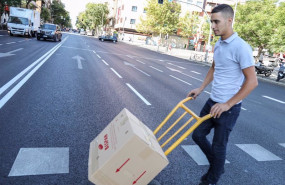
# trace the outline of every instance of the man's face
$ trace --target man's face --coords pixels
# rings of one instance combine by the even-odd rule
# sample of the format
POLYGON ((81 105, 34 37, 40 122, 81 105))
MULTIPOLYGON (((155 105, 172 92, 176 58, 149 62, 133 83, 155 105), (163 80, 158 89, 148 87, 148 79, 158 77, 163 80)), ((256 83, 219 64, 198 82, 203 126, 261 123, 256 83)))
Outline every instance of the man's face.
POLYGON ((212 27, 213 31, 216 36, 222 36, 226 34, 228 32, 231 25, 231 20, 230 18, 226 18, 226 16, 220 12, 216 13, 213 13, 211 16, 212 27))

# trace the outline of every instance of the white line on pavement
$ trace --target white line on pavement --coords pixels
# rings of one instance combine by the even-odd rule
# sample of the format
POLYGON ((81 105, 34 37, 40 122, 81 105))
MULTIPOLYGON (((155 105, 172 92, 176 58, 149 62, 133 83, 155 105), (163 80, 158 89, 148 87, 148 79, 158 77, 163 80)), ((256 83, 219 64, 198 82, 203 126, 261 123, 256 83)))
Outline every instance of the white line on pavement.
POLYGON ((152 68, 160 72, 164 72, 163 71, 152 66, 149 66, 152 68))
POLYGON ((105 65, 109 66, 109 65, 106 61, 102 59, 102 60, 105 64, 105 65))
POLYGON ((93 52, 96 54, 96 52, 94 50, 93 52))
POLYGON ((240 108, 243 110, 248 110, 242 107, 240 108))
POLYGON ((277 156, 264 148, 261 146, 257 144, 236 144, 237 148, 238 147, 245 152, 258 161, 266 161, 283 160, 277 156))
POLYGON ((181 74, 182 74, 189 77, 197 80, 203 82, 203 80, 199 79, 187 74, 181 72, 181 74))
POLYGON ((120 78, 122 78, 122 76, 121 76, 112 68, 110 69, 120 78))
POLYGON ((136 61, 141 63, 144 64, 145 64, 145 63, 139 60, 136 60, 136 61))
POLYGON ((20 40, 22 41, 17 41, 20 42, 24 42, 26 40, 20 40))
POLYGON ((151 105, 140 93, 133 88, 130 84, 126 83, 126 84, 139 98, 147 105, 151 105))
POLYGON ((151 76, 149 74, 141 70, 134 66, 131 66, 136 69, 147 76, 151 76))
MULTIPOLYGON (((65 40, 64 40, 51 50, 52 51, 47 53, 49 53, 48 56, 44 55, 45 56, 46 56, 38 65, 37 62, 39 61, 43 58, 44 57, 42 57, 32 64, 31 66, 35 66, 33 65, 37 64, 37 66, 35 67, 13 88, 0 100, 0 109, 5 105, 8 100, 23 86, 36 71, 44 64, 57 49, 65 42, 68 37, 66 37, 65 40)), ((14 79, 13 77, 12 82, 14 79)), ((28 69, 30 67, 29 65, 28 69)), ((21 74, 23 72, 22 70, 21 74)), ((17 74, 16 78, 18 76, 17 74)), ((25 71, 27 68, 24 70, 25 71)), ((22 75, 19 77, 20 78, 22 75)), ((8 83, 10 83, 9 81, 8 83)))
POLYGON ((2 45, 1 43, 0 46, 2 45))
POLYGON ((96 54, 98 58, 102 58, 97 54, 96 54))
POLYGON ((126 57, 133 58, 133 57, 129 55, 125 55, 128 56, 126 57))
POLYGON ((185 81, 174 76, 170 75, 171 77, 176 79, 189 85, 193 85, 185 81))
POLYGON ((193 73, 197 74, 201 74, 201 73, 194 71, 190 71, 193 73))
POLYGON ((16 42, 11 42, 9 43, 5 43, 8 44, 12 44, 16 42))
POLYGON ((187 69, 185 68, 171 63, 167 63, 167 64, 175 66, 182 69, 187 69))
POLYGON ((211 93, 207 91, 203 91, 206 92, 204 93, 211 94, 211 93))
POLYGON ((269 99, 280 103, 285 104, 285 102, 282 101, 268 96, 263 95, 263 97, 269 99))
POLYGON ((283 146, 284 147, 285 147, 285 143, 279 143, 279 145, 283 146))

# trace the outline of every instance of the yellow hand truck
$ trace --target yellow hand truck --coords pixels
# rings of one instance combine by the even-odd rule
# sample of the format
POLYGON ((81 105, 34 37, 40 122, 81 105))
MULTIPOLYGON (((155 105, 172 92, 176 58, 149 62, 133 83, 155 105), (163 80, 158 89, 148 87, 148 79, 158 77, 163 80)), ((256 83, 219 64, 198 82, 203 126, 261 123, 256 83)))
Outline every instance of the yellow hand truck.
POLYGON ((156 135, 175 113, 180 108, 184 109, 186 111, 160 136, 156 136, 158 141, 159 142, 160 142, 162 138, 178 124, 185 115, 190 114, 191 118, 185 123, 171 136, 161 145, 161 148, 165 147, 172 139, 176 136, 188 125, 195 119, 196 121, 184 134, 175 141, 174 142, 170 147, 165 150, 164 154, 167 156, 174 149, 188 136, 203 122, 211 117, 210 113, 202 117, 197 116, 196 114, 187 107, 184 104, 190 100, 193 100, 192 96, 187 98, 179 102, 176 106, 167 116, 155 130, 153 135, 156 135))

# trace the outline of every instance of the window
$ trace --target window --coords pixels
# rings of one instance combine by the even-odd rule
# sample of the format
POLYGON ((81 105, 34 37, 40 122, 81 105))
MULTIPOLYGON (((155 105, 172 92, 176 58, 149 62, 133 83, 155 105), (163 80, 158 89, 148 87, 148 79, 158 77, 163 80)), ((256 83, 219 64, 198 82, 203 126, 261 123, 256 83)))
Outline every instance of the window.
POLYGON ((130 24, 135 24, 136 19, 130 19, 130 24))
POLYGON ((132 6, 132 11, 137 12, 137 6, 132 6))
POLYGON ((193 0, 187 0, 187 3, 192 3, 193 5, 193 0))
POLYGON ((144 8, 143 13, 146 13, 146 8, 144 8))

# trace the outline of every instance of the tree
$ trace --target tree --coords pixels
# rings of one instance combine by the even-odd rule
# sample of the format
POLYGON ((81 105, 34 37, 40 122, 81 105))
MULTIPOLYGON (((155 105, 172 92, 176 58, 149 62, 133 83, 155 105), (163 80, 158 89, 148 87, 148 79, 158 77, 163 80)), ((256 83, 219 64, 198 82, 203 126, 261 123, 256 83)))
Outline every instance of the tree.
POLYGON ((277 32, 272 28, 276 28, 274 17, 275 18, 274 14, 277 10, 276 4, 276 0, 252 0, 247 2, 243 5, 238 4, 235 21, 234 28, 238 33, 240 37, 247 41, 251 46, 258 48, 258 56, 264 48, 270 49, 270 43, 272 36, 277 32))
POLYGON ((86 6, 86 12, 85 10, 86 15, 86 19, 87 27, 90 29, 94 29, 100 26, 102 26, 106 25, 107 21, 107 17, 109 13, 108 7, 107 4, 102 4, 88 3, 86 6))
POLYGON ((193 36, 197 33, 198 25, 200 21, 199 18, 199 13, 195 12, 189 13, 191 12, 187 12, 184 17, 179 18, 178 29, 180 29, 180 33, 179 33, 181 36, 189 38, 193 36))
POLYGON ((177 25, 179 21, 179 15, 181 11, 181 5, 175 2, 170 2, 166 1, 162 4, 158 4, 158 0, 148 0, 148 3, 146 9, 146 19, 141 18, 141 22, 137 27, 138 31, 164 34, 171 33, 177 31, 177 25))
POLYGON ((71 20, 69 14, 70 13, 65 10, 65 7, 63 3, 57 1, 53 1, 51 5, 51 19, 54 21, 51 21, 55 24, 58 24, 62 26, 69 27, 71 27, 71 20))
POLYGON ((285 14, 284 15, 285 9, 285 2, 281 3, 280 2, 280 6, 277 9, 276 13, 274 15, 274 20, 275 20, 274 24, 275 26, 273 30, 274 30, 274 33, 271 38, 270 43, 270 49, 271 51, 276 53, 283 52, 285 51, 285 14))
POLYGON ((40 16, 44 23, 45 22, 49 22, 51 20, 51 16, 49 15, 51 15, 50 10, 44 7, 41 9, 41 13, 40 16))

